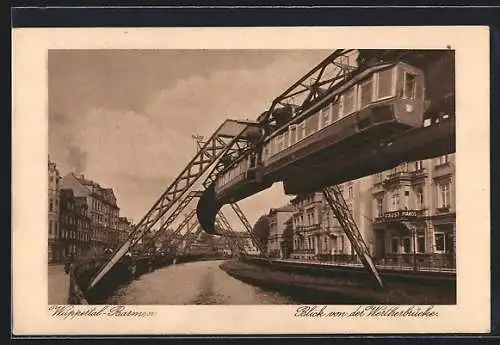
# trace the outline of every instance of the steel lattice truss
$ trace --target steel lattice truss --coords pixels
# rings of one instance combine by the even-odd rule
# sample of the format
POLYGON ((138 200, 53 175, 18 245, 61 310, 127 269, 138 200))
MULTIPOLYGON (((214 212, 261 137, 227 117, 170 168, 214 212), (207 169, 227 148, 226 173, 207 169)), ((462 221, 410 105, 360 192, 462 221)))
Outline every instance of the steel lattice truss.
POLYGON ((184 248, 183 247, 182 252, 184 252, 191 247, 191 246, 197 239, 199 235, 203 230, 201 226, 198 226, 198 227, 194 233, 190 232, 186 239, 184 240, 186 240, 184 248))
POLYGON ((189 223, 196 213, 194 209, 188 213, 188 214, 177 227, 175 231, 172 233, 167 235, 166 240, 165 238, 165 243, 168 244, 176 239, 177 236, 187 225, 188 227, 186 234, 193 230, 195 226, 196 228, 197 222, 193 222, 190 226, 189 223))
POLYGON ((373 277, 381 288, 383 287, 383 283, 379 273, 369 253, 369 251, 363 238, 356 224, 346 203, 342 192, 338 186, 333 186, 322 190, 323 194, 329 205, 346 234, 355 250, 366 268, 370 271, 373 277))
POLYGON ((259 120, 263 123, 272 123, 274 120, 272 112, 280 106, 284 107, 292 105, 295 109, 295 116, 297 116, 328 93, 340 83, 347 80, 356 67, 351 64, 349 55, 355 50, 349 49, 337 49, 313 69, 296 82, 285 91, 281 95, 274 99, 269 109, 262 116, 259 120))
POLYGON ((253 231, 252 227, 245 215, 237 203, 232 203, 231 206, 234 211, 240 219, 253 242, 259 250, 260 254, 267 258, 270 262, 271 260, 267 255, 264 247, 260 241, 256 236, 253 231))
POLYGON ((233 248, 238 248, 239 252, 245 255, 247 254, 244 248, 238 240, 236 240, 236 236, 225 216, 220 212, 219 213, 216 218, 216 227, 219 228, 219 232, 228 239, 228 240, 233 248))
MULTIPOLYGON (((180 174, 161 196, 153 206, 135 227, 129 237, 98 272, 91 281, 89 289, 95 286, 127 252, 132 247, 149 231, 154 231, 153 228, 167 212, 171 211, 172 208, 195 183, 213 164, 219 161, 223 156, 222 162, 215 167, 230 163, 231 159, 240 155, 242 150, 246 150, 251 144, 249 129, 258 127, 256 124, 244 121, 226 120, 214 133, 208 140, 203 143, 197 153, 180 174)), ((174 220, 182 210, 174 216, 171 215, 167 220, 157 231, 166 228, 169 224, 169 219, 174 220)), ((186 207, 190 200, 186 202, 186 207)))

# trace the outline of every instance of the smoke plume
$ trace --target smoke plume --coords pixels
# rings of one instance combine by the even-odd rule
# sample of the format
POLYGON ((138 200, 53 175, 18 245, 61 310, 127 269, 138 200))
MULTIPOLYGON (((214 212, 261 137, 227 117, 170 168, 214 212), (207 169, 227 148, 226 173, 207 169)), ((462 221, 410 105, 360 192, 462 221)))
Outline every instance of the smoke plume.
POLYGON ((87 156, 87 152, 83 150, 76 146, 71 146, 69 147, 68 156, 68 162, 71 168, 75 174, 81 174, 85 171, 86 165, 87 156))

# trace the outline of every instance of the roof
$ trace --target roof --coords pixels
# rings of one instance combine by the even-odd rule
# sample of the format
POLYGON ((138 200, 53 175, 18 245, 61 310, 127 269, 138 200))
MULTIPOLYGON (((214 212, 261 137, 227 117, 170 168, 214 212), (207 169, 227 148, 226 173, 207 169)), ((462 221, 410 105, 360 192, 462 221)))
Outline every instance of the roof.
POLYGON ((286 205, 278 208, 274 208, 270 209, 270 214, 281 212, 292 212, 294 211, 294 207, 291 205, 286 205))

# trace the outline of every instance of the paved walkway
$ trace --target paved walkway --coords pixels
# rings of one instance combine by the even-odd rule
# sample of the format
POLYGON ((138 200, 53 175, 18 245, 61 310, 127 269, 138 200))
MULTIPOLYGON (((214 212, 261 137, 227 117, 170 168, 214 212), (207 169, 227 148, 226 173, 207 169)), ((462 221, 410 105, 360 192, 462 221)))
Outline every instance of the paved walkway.
POLYGON ((48 266, 48 305, 55 305, 68 304, 69 294, 69 275, 65 273, 63 264, 54 264, 48 266))

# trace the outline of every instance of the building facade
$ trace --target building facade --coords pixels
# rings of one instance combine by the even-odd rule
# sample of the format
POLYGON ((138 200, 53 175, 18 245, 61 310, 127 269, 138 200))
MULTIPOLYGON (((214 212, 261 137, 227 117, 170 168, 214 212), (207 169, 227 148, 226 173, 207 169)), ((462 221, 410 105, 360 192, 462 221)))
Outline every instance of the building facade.
MULTIPOLYGON (((321 192, 316 192, 308 194, 299 195, 291 201, 294 207, 293 224, 294 233, 292 258, 301 259, 330 258, 339 259, 345 259, 356 254, 353 250, 350 242, 321 192)), ((371 219, 371 179, 367 177, 347 182, 339 185, 345 201, 358 228, 371 253, 374 246, 373 241, 371 219)))
POLYGON ((117 236, 119 244, 121 244, 125 242, 128 238, 131 232, 132 232, 133 226, 131 221, 125 217, 118 217, 118 236, 117 236))
POLYGON ((268 255, 272 257, 278 257, 282 258, 283 256, 282 241, 283 243, 283 234, 286 226, 286 222, 292 217, 294 210, 293 205, 287 205, 282 207, 274 209, 271 209, 268 215, 269 223, 269 234, 268 238, 267 247, 268 255))
POLYGON ((90 246, 92 254, 98 256, 103 254, 105 249, 115 249, 119 246, 118 233, 118 224, 119 210, 113 190, 110 188, 104 188, 96 182, 86 179, 84 175, 77 175, 70 173, 63 177, 61 184, 62 188, 72 189, 75 197, 82 197, 86 198, 88 207, 88 215, 90 219, 91 236, 90 241, 90 246))
POLYGON ((455 179, 455 154, 449 154, 429 159, 401 164, 393 169, 373 176, 373 209, 375 244, 375 257, 386 261, 411 263, 416 260, 422 264, 439 264, 453 267, 455 263, 456 208, 455 197, 456 186, 455 179))
POLYGON ((48 162, 48 262, 58 262, 63 259, 63 255, 61 242, 59 241, 60 231, 59 217, 60 201, 60 183, 61 177, 59 172, 55 163, 50 161, 50 156, 48 162))

